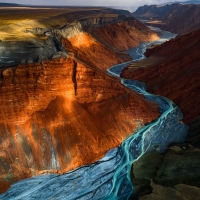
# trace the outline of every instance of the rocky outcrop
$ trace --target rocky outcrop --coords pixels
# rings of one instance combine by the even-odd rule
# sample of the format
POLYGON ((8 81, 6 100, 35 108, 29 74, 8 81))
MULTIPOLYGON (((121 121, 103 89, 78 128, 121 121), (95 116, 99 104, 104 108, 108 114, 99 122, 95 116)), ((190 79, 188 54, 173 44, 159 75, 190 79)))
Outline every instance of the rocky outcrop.
POLYGON ((2 68, 13 67, 22 63, 35 63, 40 62, 45 60, 49 60, 56 56, 63 57, 67 57, 67 52, 63 51, 61 52, 55 43, 57 43, 53 40, 55 39, 49 38, 45 40, 33 40, 35 39, 28 41, 4 41, 0 42, 0 52, 1 57, 0 62, 0 68, 2 68))
POLYGON ((200 86, 199 79, 200 75, 199 68, 200 58, 199 56, 200 52, 199 47, 200 41, 199 37, 200 31, 198 30, 185 35, 180 36, 165 43, 161 45, 147 50, 145 54, 148 58, 139 62, 136 62, 124 69, 121 75, 122 77, 132 79, 136 79, 145 82, 149 90, 150 90, 154 93, 164 96, 174 101, 178 105, 179 105, 184 115, 184 122, 188 123, 195 119, 196 117, 200 115, 200 109, 199 105, 200 95, 199 90, 200 86))
POLYGON ((177 3, 168 5, 160 6, 153 5, 149 6, 144 6, 140 7, 133 13, 135 17, 141 18, 149 20, 146 24, 154 26, 157 26, 165 30, 167 30, 174 33, 181 34, 185 34, 196 30, 200 28, 200 5, 192 4, 180 4, 177 3))
POLYGON ((173 199, 182 200, 189 200, 193 199, 198 200, 200 193, 200 189, 199 187, 191 186, 184 184, 179 184, 173 187, 166 187, 159 185, 156 184, 152 182, 151 185, 152 189, 153 187, 153 192, 149 195, 139 198, 141 200, 169 200, 173 198, 173 199))
POLYGON ((140 159, 133 163, 131 175, 133 183, 135 188, 132 198, 138 198, 142 200, 151 199, 183 199, 187 200, 194 199, 198 199, 200 192, 200 187, 199 178, 200 174, 199 167, 199 153, 200 149, 198 147, 194 147, 189 144, 175 144, 170 146, 168 151, 165 154, 161 155, 155 152, 145 153, 140 159))

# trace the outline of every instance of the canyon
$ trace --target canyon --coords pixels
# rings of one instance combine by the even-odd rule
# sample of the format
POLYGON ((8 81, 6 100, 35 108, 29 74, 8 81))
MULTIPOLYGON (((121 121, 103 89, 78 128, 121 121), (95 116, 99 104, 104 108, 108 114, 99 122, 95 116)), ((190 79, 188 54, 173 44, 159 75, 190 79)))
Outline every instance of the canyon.
POLYGON ((13 13, 18 12, 17 18, 13 15, 9 17, 9 10, 2 13, 3 18, 0 26, 1 38, 1 58, 0 99, 1 104, 0 131, 1 144, 0 153, 0 192, 5 192, 11 184, 19 180, 44 173, 64 173, 83 165, 92 163, 100 159, 109 149, 119 146, 125 138, 143 126, 149 123, 160 115, 158 105, 144 98, 144 96, 130 90, 121 84, 118 78, 110 77, 105 71, 112 65, 131 60, 129 55, 125 50, 131 46, 136 46, 142 41, 151 41, 157 39, 158 35, 134 18, 115 14, 112 9, 86 9, 82 11, 78 9, 37 9, 37 18, 32 21, 34 9, 17 10, 13 9, 13 13), (122 42, 117 44, 117 39, 122 42))
POLYGON ((198 80, 200 75, 199 70, 199 65, 200 61, 199 54, 199 46, 200 42, 199 35, 200 31, 198 30, 188 34, 177 37, 161 45, 156 46, 152 48, 147 49, 145 54, 148 58, 138 62, 136 62, 125 68, 122 72, 121 76, 125 78, 134 79, 144 81, 150 91, 156 94, 162 95, 172 100, 182 109, 184 116, 184 122, 189 123, 193 120, 200 115, 200 110, 198 107, 198 103, 200 99, 199 93, 199 89, 200 85, 198 80))
POLYGON ((0 14, 0 138, 0 194, 0 199, 61 199, 65 198, 74 199, 80 198, 92 199, 195 199, 199 194, 199 153, 200 149, 199 124, 200 111, 198 103, 200 99, 199 92, 199 58, 200 33, 198 19, 199 5, 186 5, 174 3, 158 6, 142 6, 133 15, 150 21, 145 24, 157 26, 181 35, 174 34, 152 27, 148 27, 133 17, 131 12, 102 7, 85 8, 77 7, 48 8, 40 7, 14 7, 4 10, 0 14), (179 21, 185 13, 185 20, 179 21))
POLYGON ((188 135, 184 143, 172 143, 164 154, 159 154, 155 151, 147 152, 132 164, 131 176, 132 182, 135 187, 132 195, 130 199, 139 199, 143 200, 148 199, 193 199, 198 199, 199 189, 199 161, 200 139, 199 134, 200 126, 200 122, 199 118, 200 114, 199 102, 200 98, 199 93, 199 79, 200 75, 199 70, 199 65, 200 61, 199 54, 199 35, 200 31, 196 30, 184 35, 181 35, 162 44, 158 44, 152 45, 149 43, 143 60, 133 62, 128 64, 123 70, 120 77, 130 80, 138 80, 143 82, 147 87, 147 89, 155 94, 162 95, 174 101, 181 109, 184 115, 183 122, 189 125, 189 130, 188 135))

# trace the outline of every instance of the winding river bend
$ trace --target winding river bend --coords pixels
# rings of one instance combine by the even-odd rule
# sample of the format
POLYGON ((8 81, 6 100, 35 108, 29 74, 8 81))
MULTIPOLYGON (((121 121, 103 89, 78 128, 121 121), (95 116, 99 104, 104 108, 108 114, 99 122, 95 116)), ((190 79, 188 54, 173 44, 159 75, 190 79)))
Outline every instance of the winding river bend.
MULTIPOLYGON (((0 195, 0 199, 13 200, 19 200, 23 199, 30 200, 36 199, 47 200, 53 199, 74 200, 87 200, 91 199, 96 200, 100 199, 107 200, 124 200, 129 198, 134 188, 130 179, 130 171, 132 163, 147 151, 155 150, 160 152, 164 152, 169 144, 173 142, 184 142, 188 129, 186 125, 182 123, 182 114, 180 109, 170 100, 164 97, 148 93, 144 84, 138 81, 121 79, 122 84, 139 93, 144 95, 148 99, 157 103, 161 111, 161 115, 158 119, 143 127, 124 141, 119 147, 112 149, 100 160, 90 165, 83 166, 75 170, 69 172, 63 175, 44 175, 20 181, 12 185, 10 189, 4 194, 0 195)), ((161 43, 174 37, 175 35, 165 31, 159 31, 163 34, 160 40, 148 43, 141 43, 138 47, 128 50, 129 54, 133 57, 133 60, 145 59, 143 54, 148 46, 157 43, 161 43)), ((125 63, 113 66, 108 71, 109 75, 119 76, 122 69, 130 63, 130 62, 125 63)))

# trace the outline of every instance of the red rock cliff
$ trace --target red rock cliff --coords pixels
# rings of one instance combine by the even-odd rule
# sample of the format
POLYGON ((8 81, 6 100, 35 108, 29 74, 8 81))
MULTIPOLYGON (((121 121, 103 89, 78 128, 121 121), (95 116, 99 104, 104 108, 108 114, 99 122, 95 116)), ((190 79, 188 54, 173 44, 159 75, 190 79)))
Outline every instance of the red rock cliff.
POLYGON ((68 39, 63 39, 62 41, 66 49, 67 49, 72 52, 76 58, 82 61, 88 65, 95 67, 95 66, 104 71, 105 71, 111 66, 120 63, 128 61, 132 60, 131 59, 130 55, 125 52, 118 52, 114 51, 97 41, 89 34, 85 32, 81 32, 68 39))
MULTIPOLYGON (((0 155, 0 170, 1 174, 0 179, 2 183, 0 186, 5 187, 16 180, 38 174, 45 170, 67 171, 82 165, 94 162, 103 156, 107 150, 119 145, 129 134, 133 132, 139 127, 151 121, 159 116, 159 112, 156 105, 145 100, 144 97, 128 90, 115 79, 110 77, 97 68, 89 67, 70 58, 42 62, 41 64, 31 64, 21 65, 13 69, 7 69, 2 72, 0 91, 0 140, 1 144, 0 155)), ((5 189, 0 187, 1 191, 5 189)))

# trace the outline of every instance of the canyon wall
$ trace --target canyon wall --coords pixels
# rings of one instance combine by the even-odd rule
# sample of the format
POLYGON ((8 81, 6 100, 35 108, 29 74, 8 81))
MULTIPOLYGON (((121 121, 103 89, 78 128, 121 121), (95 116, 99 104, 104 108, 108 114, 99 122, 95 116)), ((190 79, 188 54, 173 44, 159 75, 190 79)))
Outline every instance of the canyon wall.
POLYGON ((200 52, 199 45, 200 45, 199 30, 177 37, 159 46, 153 48, 147 49, 145 54, 148 58, 147 60, 143 60, 132 64, 123 70, 121 76, 125 78, 140 80, 145 82, 149 90, 155 93, 166 97, 174 101, 181 109, 184 115, 184 122, 188 123, 195 119, 196 117, 200 115, 200 109, 199 105, 200 95, 199 90, 200 86, 199 79, 200 75, 199 66, 200 60, 199 56, 200 52))
POLYGON ((1 181, 11 183, 17 180, 44 172, 48 169, 50 172, 67 171, 76 167, 96 161, 104 155, 106 151, 118 145, 130 134, 145 124, 160 116, 156 105, 145 100, 143 96, 138 95, 125 88, 114 78, 110 77, 98 69, 94 68, 88 67, 72 58, 65 59, 58 59, 41 63, 21 65, 14 69, 7 69, 2 72, 0 101, 1 103, 0 126, 1 150, 1 163, 0 167, 1 175, 1 181))

